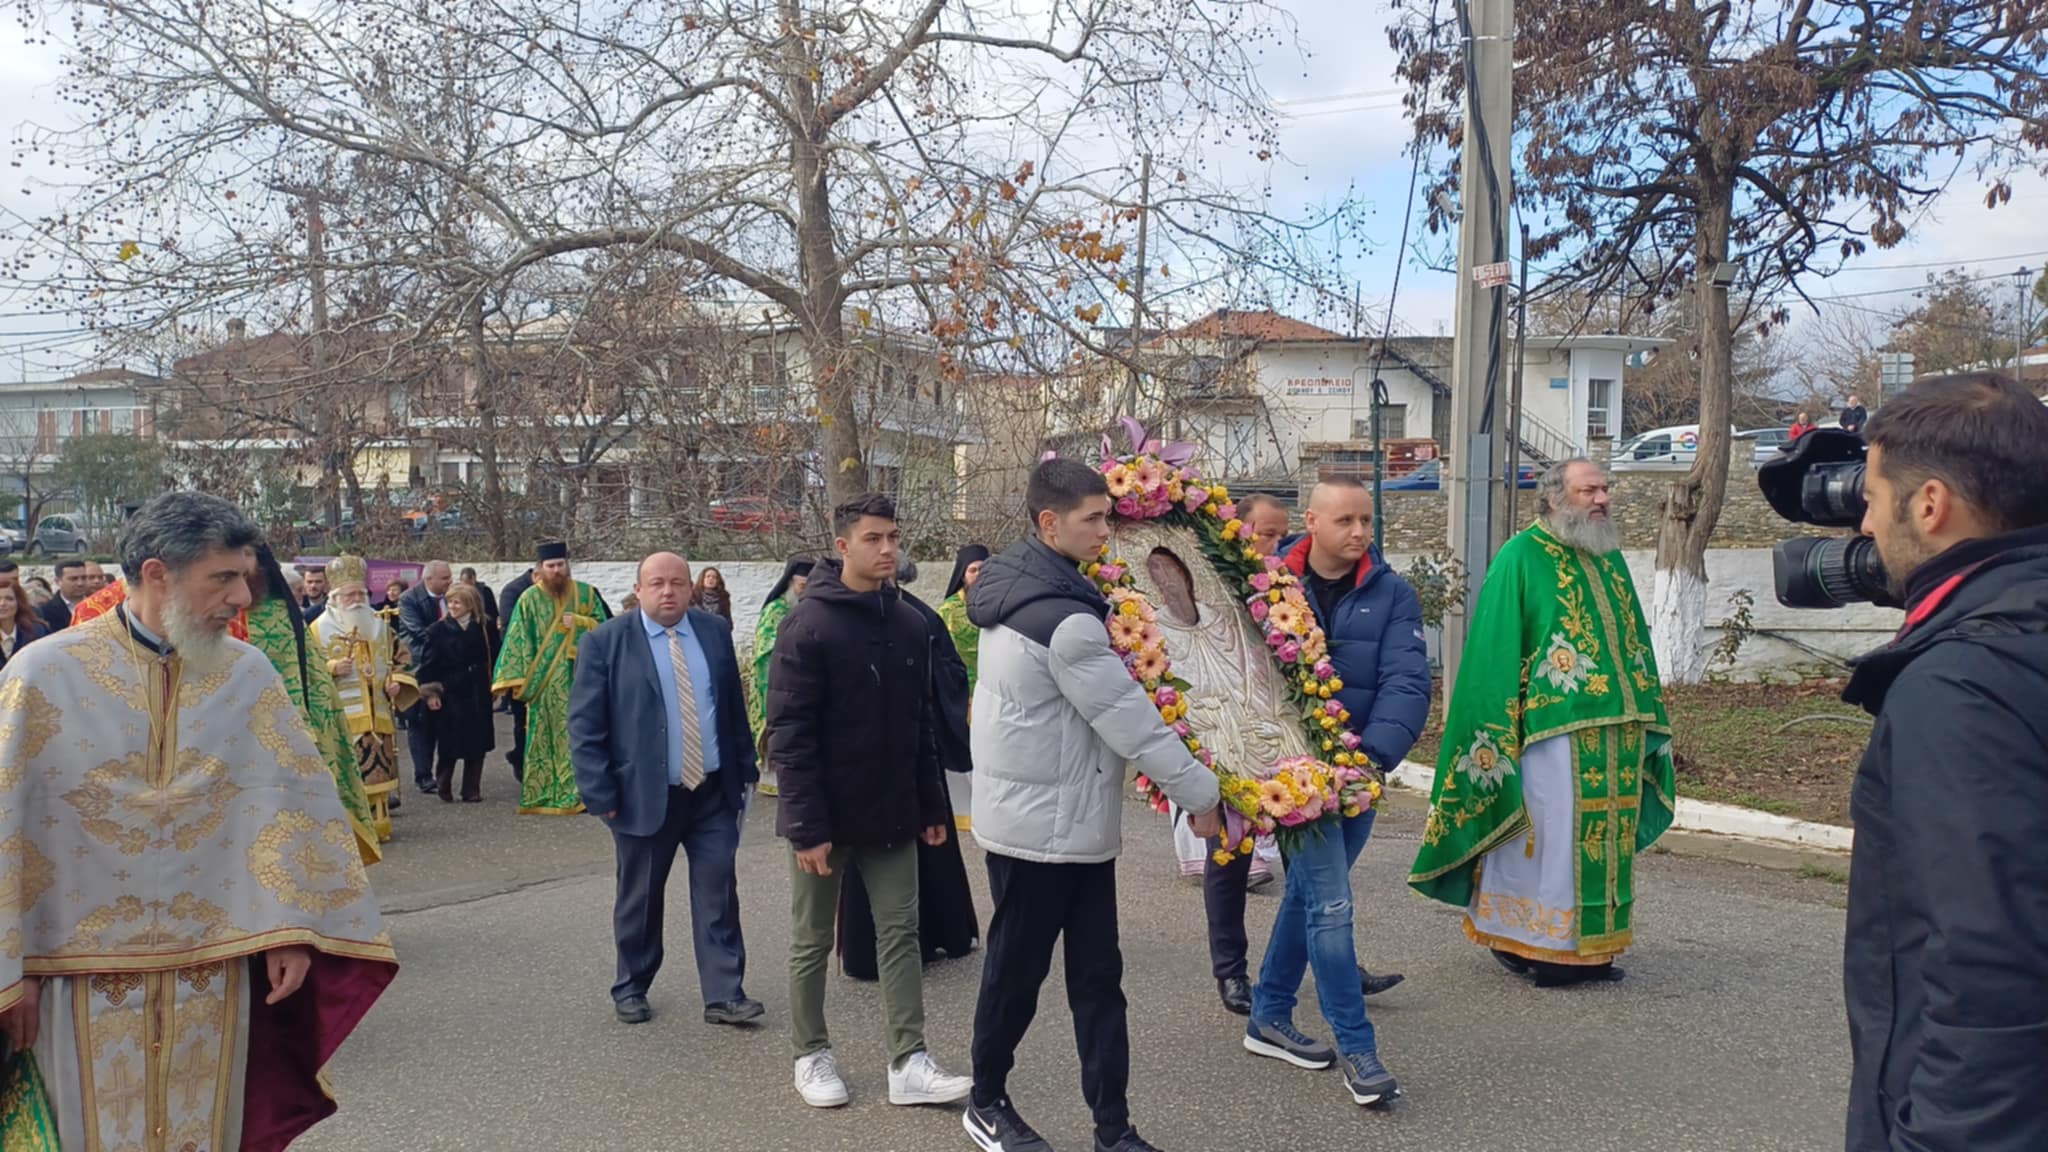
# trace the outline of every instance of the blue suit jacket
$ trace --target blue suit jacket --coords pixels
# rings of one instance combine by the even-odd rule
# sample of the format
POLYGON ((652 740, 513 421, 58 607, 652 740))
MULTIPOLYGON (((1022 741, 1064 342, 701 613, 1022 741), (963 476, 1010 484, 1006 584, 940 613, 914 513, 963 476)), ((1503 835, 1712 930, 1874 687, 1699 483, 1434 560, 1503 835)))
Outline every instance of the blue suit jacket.
MULTIPOLYGON (((1374 763, 1387 770, 1396 769, 1417 741, 1428 719, 1433 688, 1419 599, 1411 585, 1373 548, 1369 553, 1370 562, 1327 620, 1312 594, 1308 598, 1326 637, 1330 659, 1344 685, 1337 695, 1351 715, 1351 725, 1374 763)), ((1279 552, 1289 569, 1304 580, 1309 544, 1306 534, 1282 541, 1279 552)))
MULTIPOLYGON (((667 712, 640 612, 621 614, 585 635, 579 643, 569 708, 569 741, 577 785, 586 808, 594 814, 619 813, 609 824, 615 831, 634 836, 652 836, 660 830, 668 808, 667 723, 679 722, 667 712)), ((747 791, 758 779, 755 752, 729 624, 711 613, 692 608, 686 617, 709 663, 716 694, 720 769, 704 786, 721 788, 737 813, 747 791)))

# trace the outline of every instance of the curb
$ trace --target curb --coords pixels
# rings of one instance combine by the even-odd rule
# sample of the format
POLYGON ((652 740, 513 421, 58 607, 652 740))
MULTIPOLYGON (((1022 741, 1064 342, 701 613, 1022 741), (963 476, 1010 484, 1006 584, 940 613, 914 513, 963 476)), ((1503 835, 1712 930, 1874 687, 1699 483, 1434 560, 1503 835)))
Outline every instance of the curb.
MULTIPOLYGON (((1853 832, 1851 828, 1800 820, 1737 806, 1682 797, 1677 800, 1673 828, 1682 831, 1713 834, 1757 842, 1833 852, 1849 852, 1853 845, 1853 832)), ((1390 785, 1427 796, 1433 791, 1435 769, 1417 762, 1406 761, 1387 778, 1390 785)))

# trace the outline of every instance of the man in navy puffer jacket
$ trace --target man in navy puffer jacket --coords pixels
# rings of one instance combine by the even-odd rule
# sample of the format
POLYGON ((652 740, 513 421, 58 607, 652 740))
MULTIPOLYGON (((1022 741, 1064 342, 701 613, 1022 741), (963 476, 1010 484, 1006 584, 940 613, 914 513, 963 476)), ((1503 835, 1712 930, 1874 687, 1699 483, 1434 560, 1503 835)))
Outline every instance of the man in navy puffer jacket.
MULTIPOLYGON (((1382 773, 1400 765, 1427 721, 1432 685, 1417 593, 1371 549, 1371 495, 1354 480, 1320 483, 1312 493, 1306 518, 1309 534, 1282 544, 1283 562, 1298 576, 1327 641, 1329 658, 1344 685, 1338 692, 1363 750, 1382 773)), ((1352 1099, 1361 1106, 1387 1102, 1400 1093, 1395 1080, 1380 1061, 1356 968, 1350 871, 1370 836, 1374 811, 1341 822, 1341 834, 1307 838, 1287 859, 1287 886, 1261 970, 1244 1044, 1248 1051, 1316 1070, 1340 1059, 1352 1099), (1313 966, 1320 1005, 1337 1041, 1335 1047, 1297 1031, 1291 1020, 1303 974, 1313 966)))

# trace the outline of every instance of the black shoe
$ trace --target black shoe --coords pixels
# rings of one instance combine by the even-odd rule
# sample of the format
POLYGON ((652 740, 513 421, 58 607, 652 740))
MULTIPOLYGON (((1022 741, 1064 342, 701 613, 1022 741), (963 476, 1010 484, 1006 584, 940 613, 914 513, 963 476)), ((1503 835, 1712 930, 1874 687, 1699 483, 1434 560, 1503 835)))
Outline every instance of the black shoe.
POLYGON ((738 1026, 748 1024, 758 1020, 766 1013, 762 1003, 743 997, 737 1000, 707 1005, 704 1011, 704 1018, 707 1023, 718 1025, 738 1026))
POLYGON ((1249 1016, 1252 1004, 1252 997, 1250 985, 1245 977, 1230 977, 1218 981, 1218 988, 1222 1006, 1231 1013, 1242 1016, 1249 1016))
POLYGON ((1270 886, 1275 878, 1271 871, 1251 873, 1247 880, 1247 892, 1258 892, 1270 886))
POLYGON ((1113 1143, 1106 1143, 1098 1135, 1094 1142, 1096 1152, 1161 1152, 1140 1136, 1134 1128, 1127 1129, 1123 1136, 1113 1143))
POLYGON ((1388 1103, 1401 1094, 1395 1079, 1374 1053, 1357 1053, 1344 1056, 1342 1060, 1347 1087, 1356 1103, 1362 1106, 1388 1103))
POLYGON ((1022 1120, 1007 1099, 1000 1099, 985 1108, 970 1102, 963 1114, 963 1126, 974 1143, 985 1152, 1053 1152, 1051 1145, 1022 1120))
POLYGON ((1405 975, 1398 973, 1388 973, 1376 975, 1361 966, 1358 968, 1363 995, 1373 996, 1387 991, 1400 984, 1405 980, 1405 975))
POLYGON ((1494 949, 1491 954, 1501 966, 1512 973, 1519 975, 1527 975, 1532 971, 1531 962, 1504 950, 1494 949))
POLYGON ((1250 1019, 1242 1044, 1245 1049, 1254 1054, 1281 1060, 1300 1068, 1315 1070, 1327 1069, 1337 1056, 1334 1047, 1305 1035, 1288 1023, 1268 1024, 1250 1019))
POLYGON ((1581 983, 1618 982, 1624 978, 1626 971, 1611 963, 1590 966, 1547 963, 1534 963, 1536 986, 1540 988, 1556 988, 1573 986, 1581 983))
POLYGON ((650 1021, 653 1015, 646 997, 639 995, 630 995, 615 1001, 615 1014, 620 1021, 627 1024, 640 1024, 650 1021))

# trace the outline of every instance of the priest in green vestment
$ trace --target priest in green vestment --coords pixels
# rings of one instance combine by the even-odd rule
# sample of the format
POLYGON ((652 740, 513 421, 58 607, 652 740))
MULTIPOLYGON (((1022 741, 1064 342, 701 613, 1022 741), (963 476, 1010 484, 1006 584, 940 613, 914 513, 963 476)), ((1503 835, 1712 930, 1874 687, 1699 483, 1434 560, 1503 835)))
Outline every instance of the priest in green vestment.
POLYGON ((967 617, 965 598, 968 590, 978 578, 981 568, 991 554, 986 545, 970 544, 961 548, 956 555, 956 563, 939 607, 938 612, 967 670, 970 699, 978 673, 978 649, 980 630, 967 617))
POLYGON ((1589 460, 1573 460, 1548 470, 1539 489, 1539 522, 1510 540, 1489 565, 1450 702, 1423 841, 1408 882, 1423 894, 1465 910, 1465 932, 1514 972, 1533 974, 1542 987, 1621 977, 1613 962, 1632 941, 1634 858, 1671 824, 1675 800, 1670 734, 1648 630, 1609 513, 1609 476, 1589 460))
POLYGON ((283 680, 294 707, 298 708, 335 780, 337 791, 355 834, 357 850, 365 866, 381 861, 381 850, 357 757, 344 723, 324 654, 308 642, 307 629, 280 565, 267 545, 258 545, 250 586, 253 601, 245 615, 248 642, 264 653, 283 680))
POLYGON ((566 544, 552 541, 539 546, 534 583, 510 610, 494 675, 493 693, 507 693, 527 707, 527 738, 519 813, 524 814, 576 814, 585 811, 574 778, 568 739, 568 703, 580 638, 612 615, 596 588, 572 578, 566 544))

